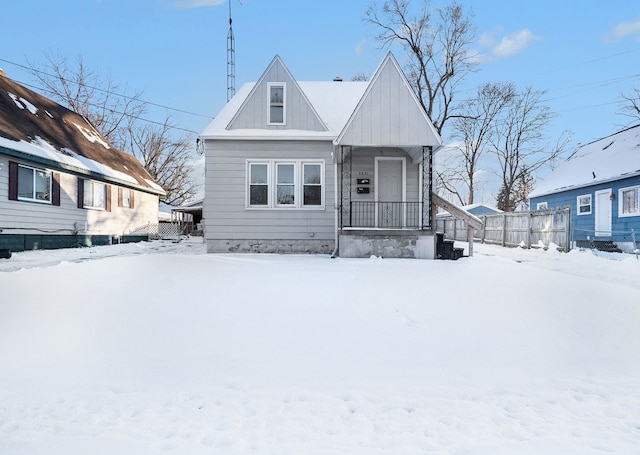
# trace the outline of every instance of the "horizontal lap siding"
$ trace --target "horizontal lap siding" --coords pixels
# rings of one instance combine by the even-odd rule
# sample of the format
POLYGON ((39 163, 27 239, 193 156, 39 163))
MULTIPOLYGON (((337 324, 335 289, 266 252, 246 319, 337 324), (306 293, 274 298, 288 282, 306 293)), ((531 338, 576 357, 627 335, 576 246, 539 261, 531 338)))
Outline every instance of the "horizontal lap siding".
POLYGON ((60 172, 60 206, 32 202, 8 200, 8 160, 0 156, 0 225, 0 229, 4 229, 4 234, 19 233, 40 233, 44 231, 57 234, 72 234, 75 228, 80 227, 83 231, 86 224, 88 229, 86 235, 120 235, 138 227, 151 223, 158 223, 158 196, 134 190, 134 209, 118 207, 117 186, 111 184, 111 211, 81 209, 77 208, 77 176, 60 172))
POLYGON ((205 222, 205 237, 212 240, 229 239, 262 239, 267 240, 290 239, 306 240, 311 238, 333 240, 335 235, 334 184, 334 171, 332 160, 333 145, 329 142, 307 141, 274 141, 264 142, 252 141, 230 142, 215 142, 207 141, 207 152, 205 179, 205 201, 203 211, 205 222), (323 160, 325 176, 324 185, 325 206, 323 210, 293 209, 246 209, 246 159, 260 159, 323 160))

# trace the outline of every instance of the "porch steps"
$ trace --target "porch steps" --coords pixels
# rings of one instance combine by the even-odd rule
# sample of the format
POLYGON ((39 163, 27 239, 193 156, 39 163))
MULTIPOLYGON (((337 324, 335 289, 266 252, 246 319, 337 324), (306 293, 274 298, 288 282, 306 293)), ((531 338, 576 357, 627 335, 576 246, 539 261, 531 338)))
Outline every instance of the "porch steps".
POLYGON ((576 246, 580 248, 587 248, 605 252, 614 252, 618 253, 622 252, 612 240, 576 240, 576 246))
POLYGON ((451 260, 456 260, 463 257, 464 248, 454 247, 454 241, 452 240, 444 239, 444 234, 440 233, 436 233, 436 259, 451 260))

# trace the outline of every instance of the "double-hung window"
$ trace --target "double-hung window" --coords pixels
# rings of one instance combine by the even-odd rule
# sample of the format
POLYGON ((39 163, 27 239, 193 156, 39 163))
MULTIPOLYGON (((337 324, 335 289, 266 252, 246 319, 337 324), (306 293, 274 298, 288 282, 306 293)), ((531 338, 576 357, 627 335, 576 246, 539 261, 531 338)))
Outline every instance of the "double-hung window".
POLYGON ((247 163, 247 208, 281 208, 320 209, 324 207, 324 165, 323 161, 303 160, 258 160, 254 161, 250 160, 247 163))
POLYGON ((636 216, 640 215, 640 185, 635 187, 624 188, 619 190, 619 216, 625 217, 628 216, 636 216))
POLYGON ((52 203, 52 172, 23 165, 18 165, 18 199, 21 200, 48 203, 52 203))
POLYGON ((268 119, 268 124, 273 125, 284 125, 286 122, 286 98, 286 85, 283 83, 268 83, 268 119))
POLYGON ((101 209, 105 210, 107 208, 106 201, 106 185, 103 183, 96 182, 89 180, 84 180, 83 208, 101 209))
POLYGON ((592 213, 592 198, 591 194, 586 195, 577 196, 577 215, 588 215, 592 213))

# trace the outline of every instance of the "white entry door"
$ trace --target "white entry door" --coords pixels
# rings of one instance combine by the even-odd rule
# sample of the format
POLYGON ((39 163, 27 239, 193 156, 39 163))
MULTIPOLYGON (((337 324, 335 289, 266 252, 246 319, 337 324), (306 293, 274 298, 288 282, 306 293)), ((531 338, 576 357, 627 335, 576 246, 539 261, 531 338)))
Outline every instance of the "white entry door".
POLYGON ((595 237, 610 237, 612 228, 612 212, 611 189, 599 191, 595 192, 595 237))
POLYGON ((404 227, 404 182, 405 166, 404 159, 400 158, 376 158, 376 213, 377 227, 388 228, 397 228, 404 227))

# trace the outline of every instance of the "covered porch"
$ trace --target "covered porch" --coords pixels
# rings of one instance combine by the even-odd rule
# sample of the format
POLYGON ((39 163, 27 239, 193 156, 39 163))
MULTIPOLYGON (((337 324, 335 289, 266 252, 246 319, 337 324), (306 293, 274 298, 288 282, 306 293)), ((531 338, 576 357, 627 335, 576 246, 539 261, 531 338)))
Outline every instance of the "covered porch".
POLYGON ((403 147, 340 146, 337 160, 337 222, 339 255, 343 257, 369 257, 373 255, 384 257, 434 259, 435 253, 434 212, 431 199, 432 187, 432 162, 433 146, 403 147))

